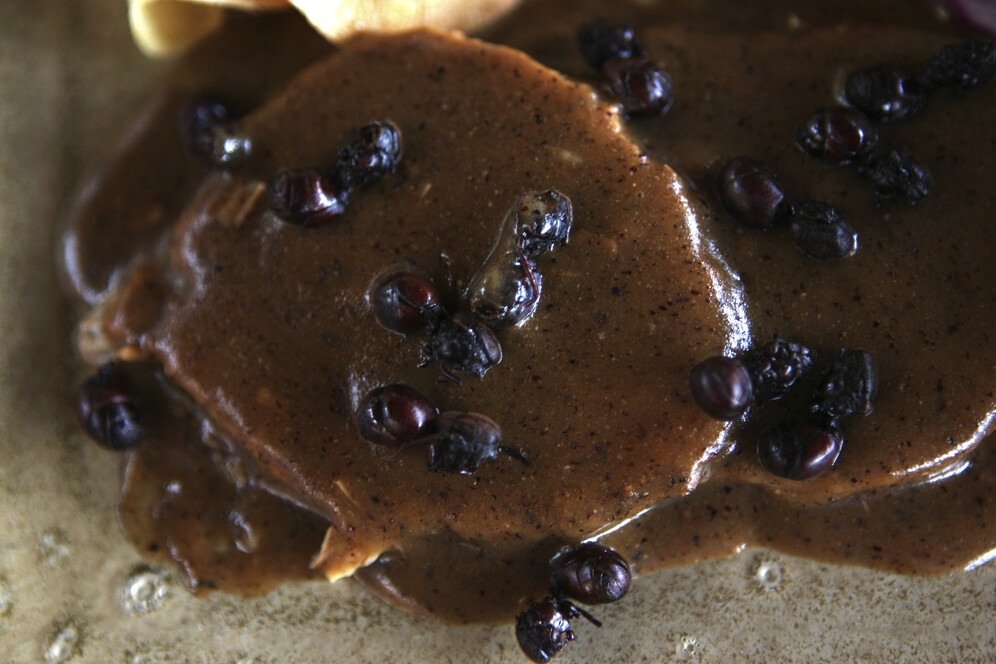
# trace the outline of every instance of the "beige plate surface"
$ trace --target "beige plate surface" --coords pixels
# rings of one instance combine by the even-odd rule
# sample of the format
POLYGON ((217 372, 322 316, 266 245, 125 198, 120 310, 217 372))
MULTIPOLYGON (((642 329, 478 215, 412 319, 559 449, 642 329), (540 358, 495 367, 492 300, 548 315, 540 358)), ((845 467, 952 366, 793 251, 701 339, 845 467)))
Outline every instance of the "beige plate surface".
MULTIPOLYGON (((77 431, 71 414, 73 386, 79 374, 68 344, 71 317, 58 292, 53 253, 55 228, 76 186, 106 158, 111 142, 146 92, 158 66, 143 59, 129 41, 123 0, 2 0, 0 8, 0 663, 60 662, 114 664, 164 663, 245 664, 456 662, 523 662, 509 625, 451 627, 406 615, 383 604, 354 583, 289 585, 265 597, 247 599, 218 593, 202 600, 189 595, 171 570, 147 569, 118 530, 114 514, 119 458, 95 448, 77 431)), ((582 642, 569 648, 558 661, 604 663, 675 662, 996 662, 996 563, 953 577, 917 579, 818 564, 759 551, 748 551, 733 559, 666 572, 638 582, 625 603, 598 611, 607 627, 580 626, 582 642)))

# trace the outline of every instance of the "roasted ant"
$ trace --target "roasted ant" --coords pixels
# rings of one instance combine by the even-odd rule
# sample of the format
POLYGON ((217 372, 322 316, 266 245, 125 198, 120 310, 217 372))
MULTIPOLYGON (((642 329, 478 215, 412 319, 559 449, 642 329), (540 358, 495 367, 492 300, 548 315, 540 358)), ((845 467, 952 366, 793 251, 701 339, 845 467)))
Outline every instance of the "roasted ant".
POLYGON ((592 604, 609 603, 622 598, 628 591, 631 579, 630 566, 616 551, 595 543, 585 543, 572 548, 564 548, 550 562, 552 569, 550 593, 542 600, 533 604, 516 618, 516 636, 521 649, 534 662, 545 664, 576 638, 569 621, 580 615, 599 627, 602 623, 569 600, 592 604))
POLYGON ((601 622, 566 599, 549 595, 543 599, 534 603, 523 613, 516 617, 516 638, 524 654, 533 661, 542 664, 548 662, 564 648, 569 641, 575 640, 576 636, 569 621, 581 615, 597 627, 601 627, 601 622))
POLYGON ((126 388, 119 368, 115 363, 111 362, 99 367, 96 374, 87 379, 80 387, 77 394, 77 415, 80 424, 91 438, 103 447, 118 451, 130 448, 140 443, 147 433, 142 411, 136 399, 126 388))
POLYGON ((428 452, 427 469, 432 472, 446 472, 472 475, 481 464, 502 454, 527 462, 526 453, 516 448, 503 445, 501 428, 488 417, 475 413, 450 411, 441 413, 430 400, 415 389, 402 385, 389 385, 370 391, 360 403, 357 412, 357 423, 361 435, 373 443, 390 447, 399 451, 418 444, 424 445, 428 452))
POLYGON ((587 604, 600 604, 613 602, 622 598, 628 591, 631 581, 631 570, 624 558, 615 551, 596 543, 588 542, 573 548, 565 548, 551 560, 553 595, 565 595, 577 601, 587 604))
POLYGON ((500 343, 492 330, 468 312, 458 311, 450 317, 440 317, 437 327, 429 336, 429 340, 425 347, 427 357, 419 366, 427 366, 433 362, 437 362, 443 375, 458 384, 462 381, 451 373, 455 371, 470 373, 481 379, 490 368, 501 362, 503 354, 500 343))

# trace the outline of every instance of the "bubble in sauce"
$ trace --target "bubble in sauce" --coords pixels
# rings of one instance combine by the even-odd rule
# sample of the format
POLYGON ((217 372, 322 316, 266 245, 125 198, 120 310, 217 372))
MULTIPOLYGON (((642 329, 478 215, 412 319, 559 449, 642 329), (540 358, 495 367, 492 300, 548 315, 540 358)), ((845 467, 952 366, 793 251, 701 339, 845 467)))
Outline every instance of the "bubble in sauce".
POLYGON ((701 656, 702 648, 699 639, 691 635, 683 635, 677 638, 675 649, 676 658, 680 661, 689 661, 698 660, 701 656))
POLYGON ((0 581, 0 618, 8 617, 11 613, 13 608, 13 594, 6 582, 0 581))
POLYGON ((121 596, 121 606, 125 613, 132 615, 141 615, 158 609, 170 594, 170 585, 169 580, 165 573, 160 570, 145 566, 141 566, 132 571, 124 583, 121 596))
POLYGON ((776 590, 781 584, 783 576, 781 565, 776 561, 764 559, 757 563, 754 572, 754 578, 762 590, 765 592, 776 590))
POLYGON ((64 531, 58 528, 54 528, 44 532, 40 537, 41 553, 41 559, 48 566, 55 567, 60 565, 69 558, 71 552, 68 539, 64 531))
POLYGON ((81 652, 82 634, 80 627, 71 619, 57 622, 52 636, 44 648, 43 654, 46 664, 60 664, 67 661, 81 652))
POLYGON ((6 629, 9 618, 13 611, 13 594, 9 586, 4 581, 0 581, 0 634, 6 629))

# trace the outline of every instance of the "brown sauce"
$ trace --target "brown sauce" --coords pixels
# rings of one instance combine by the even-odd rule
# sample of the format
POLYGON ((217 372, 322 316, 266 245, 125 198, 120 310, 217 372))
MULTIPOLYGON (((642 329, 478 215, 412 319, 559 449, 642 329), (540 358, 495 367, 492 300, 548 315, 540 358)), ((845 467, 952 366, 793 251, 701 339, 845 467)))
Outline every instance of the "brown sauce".
MULTIPOLYGON (((638 148, 615 130, 614 112, 581 86, 509 50, 422 33, 394 39, 361 38, 312 68, 244 121, 257 149, 243 170, 208 177, 177 148, 172 119, 189 90, 220 89, 257 107, 292 73, 328 49, 315 39, 250 82, 244 64, 206 67, 199 62, 231 62, 232 44, 305 32, 297 22, 276 29, 243 19, 232 28, 243 41, 223 38, 188 59, 72 221, 65 260, 74 295, 92 306, 113 292, 95 319, 111 352, 155 362, 209 415, 162 416, 156 436, 129 458, 120 510, 126 530, 142 549, 180 561, 192 587, 262 589, 284 576, 304 576, 329 521, 324 570, 331 574, 384 554, 355 577, 403 607, 458 621, 509 618, 524 598, 544 593, 548 560, 558 547, 630 521, 604 538, 643 572, 763 545, 806 556, 914 573, 953 571, 985 556, 996 538, 996 524, 988 517, 996 463, 984 434, 991 425, 996 349, 989 338, 996 295, 989 254, 996 245, 995 200, 985 182, 996 153, 977 133, 993 125, 996 85, 961 97, 939 95, 921 117, 883 131, 887 140, 908 143, 932 166, 936 190, 920 207, 876 206, 854 173, 817 164, 792 146, 795 125, 809 110, 832 104, 841 72, 885 61, 920 62, 950 40, 918 16, 902 27, 809 18, 816 25, 790 30, 748 9, 738 22, 709 3, 687 3, 632 16, 648 49, 672 74, 678 101, 667 117, 628 125, 638 148), (689 401, 686 375, 692 363, 738 344, 738 319, 720 308, 740 292, 754 344, 781 333, 830 355, 839 347, 865 348, 875 356, 882 380, 872 417, 847 426, 845 450, 831 474, 804 484, 768 477, 757 466, 750 425, 726 434, 689 401), (576 223, 570 243, 545 263, 543 299, 535 319, 500 334, 506 358, 483 379, 452 384, 432 368, 419 369, 420 343, 377 328, 364 297, 375 274, 411 262, 445 285, 449 306, 489 249, 505 211, 525 189, 557 188, 573 200, 576 223), (421 448, 383 456, 356 435, 352 412, 367 389, 391 382, 412 384, 449 409, 479 410, 501 423, 507 439, 530 451, 530 465, 500 458, 469 477, 427 473, 421 448), (758 158, 779 173, 787 189, 844 206, 861 235, 859 254, 843 263, 817 264, 799 255, 784 235, 742 232, 718 214, 709 182, 718 163, 738 153, 758 158), (268 213, 259 186, 282 167, 327 165, 353 128, 386 117, 403 129, 406 153, 400 171, 358 195, 341 224, 311 231, 285 227, 268 213), (944 481, 927 481, 969 459, 972 465, 944 481), (714 242, 741 282, 704 248, 714 242), (294 505, 262 487, 294 494, 294 505), (232 215, 232 199, 251 202, 232 215)), ((595 84, 574 44, 577 24, 609 13, 604 4, 532 3, 488 34, 572 77, 595 84)), ((162 409, 187 407, 152 385, 162 409)))
POLYGON ((755 487, 714 482, 696 492, 689 500, 676 501, 642 516, 621 532, 609 536, 604 543, 630 553, 636 571, 646 571, 730 554, 750 546, 762 546, 805 557, 907 573, 930 574, 947 572, 981 563, 991 549, 996 528, 991 515, 994 476, 992 443, 984 443, 981 451, 956 478, 894 490, 876 490, 823 506, 798 507, 755 487))
POLYGON ((266 591, 281 581, 300 578, 321 578, 319 573, 310 568, 308 552, 319 548, 329 523, 314 513, 263 489, 253 470, 194 409, 181 403, 148 366, 138 365, 128 372, 132 386, 139 386, 152 436, 128 456, 119 513, 123 529, 146 555, 178 563, 187 586, 196 591, 237 588, 248 593, 266 591))

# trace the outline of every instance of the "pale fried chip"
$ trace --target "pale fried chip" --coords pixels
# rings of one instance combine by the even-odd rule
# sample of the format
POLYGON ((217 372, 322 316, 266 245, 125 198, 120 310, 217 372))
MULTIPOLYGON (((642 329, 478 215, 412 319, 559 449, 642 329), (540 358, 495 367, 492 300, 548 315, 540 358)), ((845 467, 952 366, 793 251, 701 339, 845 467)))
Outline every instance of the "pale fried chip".
POLYGON ((292 5, 298 8, 325 38, 336 41, 362 31, 397 32, 420 26, 429 26, 444 29, 470 31, 496 18, 520 0, 129 0, 129 19, 136 44, 149 56, 164 56, 182 52, 221 26, 225 7, 257 11, 282 9, 292 5))
POLYGON ((336 42, 360 31, 397 32, 420 26, 429 26, 444 29, 469 31, 487 23, 517 4, 519 0, 290 0, 325 37, 336 42))
POLYGON ((376 539, 356 541, 347 540, 334 527, 330 527, 327 531, 320 551, 312 560, 310 564, 311 568, 320 571, 331 582, 350 576, 357 570, 374 563, 389 547, 376 539))
POLYGON ((135 42, 145 54, 156 57, 175 54, 183 51, 221 26, 224 18, 223 8, 228 7, 250 10, 275 10, 289 7, 287 0, 200 0, 193 2, 182 0, 129 0, 129 21, 135 42))

